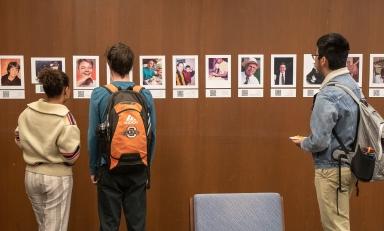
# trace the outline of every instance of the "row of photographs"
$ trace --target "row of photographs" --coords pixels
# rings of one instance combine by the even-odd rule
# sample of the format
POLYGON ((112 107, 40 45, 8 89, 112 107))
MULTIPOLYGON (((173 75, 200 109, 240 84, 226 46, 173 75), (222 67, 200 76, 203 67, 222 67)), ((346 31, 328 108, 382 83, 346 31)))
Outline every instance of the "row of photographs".
MULTIPOLYGON (((258 54, 250 55, 238 55, 238 88, 263 88, 265 80, 264 75, 264 55, 258 54)), ((271 76, 270 81, 272 88, 296 88, 296 54, 273 54, 271 57, 271 76)), ((205 55, 206 67, 205 76, 206 88, 231 88, 231 55, 205 55)), ((99 56, 73 56, 73 75, 74 89, 82 89, 87 90, 99 86, 99 56)), ((176 89, 198 88, 198 55, 185 55, 183 56, 173 56, 173 87, 176 89)), ((165 56, 140 56, 140 83, 149 89, 165 89, 166 78, 165 69, 165 56)), ((0 89, 24 89, 24 61, 23 56, 8 56, 0 56, 0 60, 1 82, 0 89)), ((31 83, 38 84, 37 75, 44 68, 50 68, 65 71, 65 58, 61 57, 40 58, 34 57, 31 60, 31 83)), ((370 66, 369 87, 384 87, 384 54, 370 54, 370 66)), ((314 67, 314 62, 313 55, 309 54, 304 54, 303 87, 319 87, 324 78, 314 67)), ((361 87, 362 85, 362 68, 363 54, 350 54, 347 60, 346 64, 352 76, 361 87)), ((107 64, 107 82, 110 83, 110 72, 107 64)))

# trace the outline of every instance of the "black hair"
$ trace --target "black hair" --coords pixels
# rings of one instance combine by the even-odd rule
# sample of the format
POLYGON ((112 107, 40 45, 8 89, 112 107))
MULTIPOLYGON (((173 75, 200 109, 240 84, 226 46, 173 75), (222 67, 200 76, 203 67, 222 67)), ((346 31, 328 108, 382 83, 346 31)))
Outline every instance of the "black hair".
POLYGON ((109 66, 111 70, 117 73, 122 76, 124 76, 128 74, 131 70, 133 65, 134 58, 134 54, 130 47, 123 43, 120 42, 107 49, 106 54, 107 61, 109 66))
POLYGON ((39 82, 43 85, 44 92, 45 92, 48 98, 53 98, 58 96, 61 95, 64 89, 65 88, 69 86, 69 79, 67 75, 63 72, 59 70, 56 70, 48 68, 43 68, 39 73, 38 78, 39 82))
POLYGON ((346 62, 348 55, 348 53, 350 49, 348 41, 341 35, 337 33, 330 33, 320 37, 317 42, 318 52, 318 59, 320 59, 324 56, 328 61, 330 70, 335 70, 346 66, 346 62))
POLYGON ((10 69, 13 67, 14 67, 19 71, 20 70, 20 66, 17 62, 13 61, 14 62, 9 62, 7 66, 7 73, 9 74, 10 73, 10 69))

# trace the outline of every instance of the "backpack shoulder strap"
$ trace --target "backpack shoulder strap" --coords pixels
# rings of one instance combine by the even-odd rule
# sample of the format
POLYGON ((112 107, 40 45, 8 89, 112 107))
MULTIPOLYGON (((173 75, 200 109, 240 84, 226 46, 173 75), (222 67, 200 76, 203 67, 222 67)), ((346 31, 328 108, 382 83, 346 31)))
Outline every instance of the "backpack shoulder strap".
MULTIPOLYGON (((361 122, 362 122, 362 118, 360 114, 362 112, 360 112, 362 104, 365 102, 363 98, 362 99, 359 99, 353 91, 348 87, 342 84, 334 82, 330 82, 328 85, 335 86, 340 88, 346 92, 356 103, 359 108, 359 113, 358 126, 359 127, 361 122)), ((354 143, 355 147, 354 150, 356 154, 357 149, 359 148, 357 143, 358 141, 359 129, 358 127, 357 129, 356 135, 354 143)), ((333 131, 333 133, 340 144, 340 139, 337 138, 337 135, 335 131, 333 131)), ((342 146, 344 146, 343 143, 342 146)), ((361 96, 363 97, 363 95, 361 96)), ((362 95, 362 92, 361 93, 362 95)))
POLYGON ((105 88, 109 93, 113 94, 112 93, 119 91, 119 88, 112 84, 108 84, 101 87, 105 88))
POLYGON ((343 90, 349 95, 350 95, 355 102, 359 105, 361 101, 360 100, 352 90, 348 87, 340 83, 333 82, 329 82, 327 85, 331 86, 335 86, 342 89, 343 90))
POLYGON ((139 85, 134 85, 133 87, 132 85, 132 90, 138 93, 142 93, 140 92, 145 88, 139 85))
POLYGON ((102 118, 107 118, 108 120, 108 113, 111 109, 112 105, 112 100, 113 96, 112 94, 119 91, 120 89, 121 88, 116 86, 113 84, 109 84, 102 86, 105 90, 106 89, 110 94, 110 98, 109 96, 107 107, 106 107, 102 118))

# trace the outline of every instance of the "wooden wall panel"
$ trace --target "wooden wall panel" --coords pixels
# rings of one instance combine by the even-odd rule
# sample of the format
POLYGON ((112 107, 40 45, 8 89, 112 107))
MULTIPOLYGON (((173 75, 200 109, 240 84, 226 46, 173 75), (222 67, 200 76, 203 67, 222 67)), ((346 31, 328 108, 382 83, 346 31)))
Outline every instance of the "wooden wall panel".
MULTIPOLYGON (((30 57, 64 56, 66 60, 66 72, 72 77, 72 55, 100 55, 100 84, 106 84, 104 53, 107 47, 118 41, 126 42, 135 50, 134 80, 139 81, 139 55, 166 55, 167 99, 156 99, 158 118, 158 140, 152 174, 152 188, 148 193, 148 230, 188 230, 189 210, 189 198, 196 193, 253 192, 278 192, 284 197, 284 205, 286 230, 321 230, 320 221, 313 182, 313 167, 310 155, 297 149, 287 138, 292 135, 308 133, 311 99, 302 97, 303 53, 314 52, 316 39, 323 34, 334 31, 344 34, 351 43, 351 53, 363 53, 363 91, 368 94, 369 53, 384 53, 381 11, 384 5, 383 1, 333 0, 288 1, 280 0, 184 0, 180 1, 160 0, 90 0, 54 1, 0 0, 0 55, 24 55, 25 70, 26 100, 0 100, 2 163, 0 170, 0 195, 3 203, 0 207, 0 224, 3 230, 36 230, 33 212, 24 190, 24 164, 20 152, 13 143, 13 132, 19 115, 27 103, 39 98, 30 82, 30 57), (232 54, 232 99, 205 99, 204 84, 205 55, 211 54, 232 54), (264 53, 265 98, 237 98, 237 54, 264 53), (200 99, 172 99, 172 55, 199 55, 200 99), (270 98, 270 54, 297 54, 297 98, 270 98)), ((81 129, 82 153, 74 171, 74 187, 69 230, 97 230, 97 211, 95 187, 90 183, 88 172, 87 136, 88 100, 71 100, 67 105, 75 115, 81 129)), ((384 183, 361 184, 361 195, 357 198, 353 196, 351 202, 351 220, 353 230, 382 230, 384 226, 383 200, 378 196, 384 189, 384 183)), ((384 114, 384 104, 381 98, 369 100, 380 111, 384 114)))

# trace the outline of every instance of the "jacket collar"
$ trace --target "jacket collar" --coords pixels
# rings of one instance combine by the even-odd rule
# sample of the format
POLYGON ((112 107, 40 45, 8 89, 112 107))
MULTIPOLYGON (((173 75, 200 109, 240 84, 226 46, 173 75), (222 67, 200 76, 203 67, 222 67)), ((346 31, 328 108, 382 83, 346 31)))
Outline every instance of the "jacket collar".
POLYGON ((337 69, 329 73, 325 78, 320 88, 321 89, 326 86, 328 82, 329 82, 334 78, 341 75, 348 74, 349 72, 348 68, 346 67, 338 69, 337 69))
POLYGON ((28 107, 36 111, 46 114, 51 114, 60 116, 64 116, 68 114, 69 110, 68 109, 65 105, 59 104, 55 104, 46 102, 44 99, 39 99, 39 100, 29 104, 28 103, 28 107))

